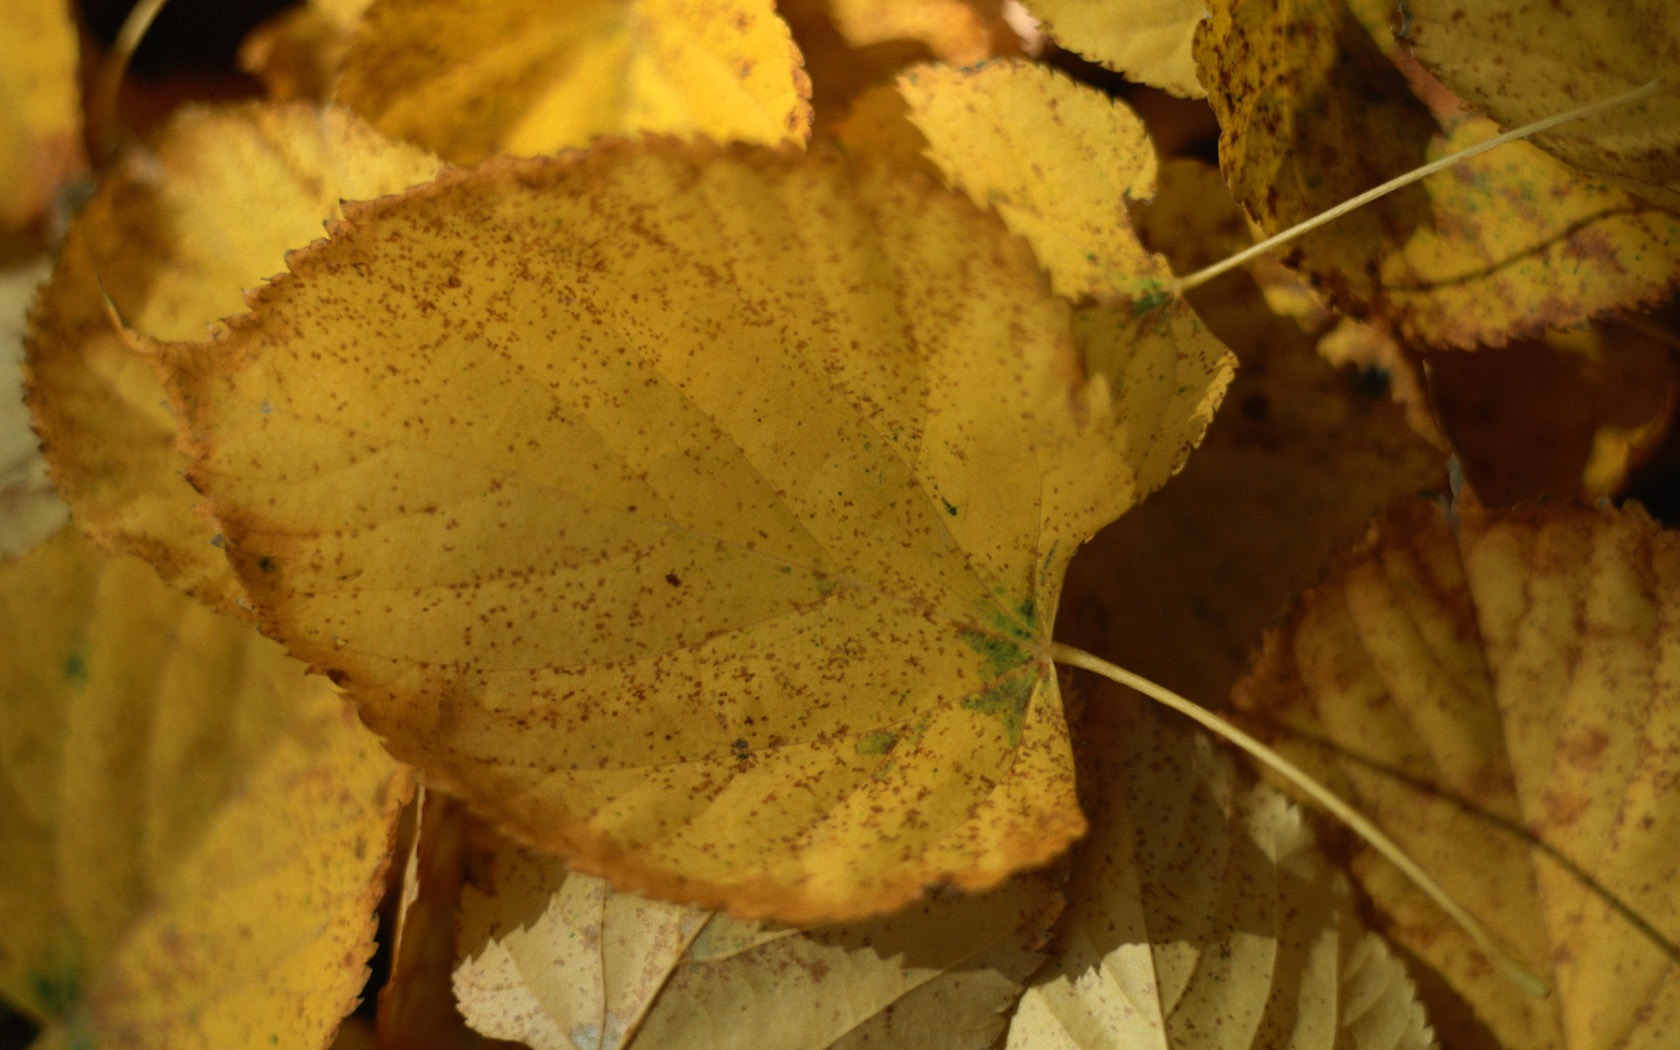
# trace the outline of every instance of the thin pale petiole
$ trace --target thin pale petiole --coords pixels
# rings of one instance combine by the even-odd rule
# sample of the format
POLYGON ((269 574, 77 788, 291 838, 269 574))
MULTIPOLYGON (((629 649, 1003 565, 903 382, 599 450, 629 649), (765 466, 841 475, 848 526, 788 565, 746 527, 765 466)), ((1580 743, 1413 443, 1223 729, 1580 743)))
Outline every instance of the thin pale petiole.
POLYGON ((94 129, 93 139, 107 157, 116 150, 118 121, 117 110, 121 86, 135 51, 168 0, 140 0, 129 11, 99 72, 89 110, 94 129))
POLYGON ((1055 662, 1089 671, 1135 690, 1199 723, 1206 729, 1231 742, 1295 785, 1346 825, 1406 875, 1441 908, 1523 991, 1538 998, 1550 994, 1547 983, 1498 944, 1482 923, 1458 903, 1396 843, 1358 811, 1266 745, 1223 718, 1156 683, 1080 649, 1053 642, 1050 655, 1055 662))
POLYGON ((1483 142, 1438 159, 1379 185, 1305 221, 1282 231, 1232 256, 1177 280, 1173 289, 1179 294, 1189 291, 1267 252, 1392 192, 1466 159, 1509 142, 1529 137, 1561 124, 1581 119, 1607 110, 1637 102, 1658 92, 1663 86, 1662 80, 1653 80, 1630 91, 1525 125, 1483 142))

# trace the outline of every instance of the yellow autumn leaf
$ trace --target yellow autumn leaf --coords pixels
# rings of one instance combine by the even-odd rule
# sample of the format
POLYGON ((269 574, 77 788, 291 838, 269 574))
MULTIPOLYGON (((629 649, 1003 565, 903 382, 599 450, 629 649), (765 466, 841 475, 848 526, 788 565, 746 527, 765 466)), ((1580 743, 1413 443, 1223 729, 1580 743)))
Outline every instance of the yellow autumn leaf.
POLYGON ((1578 0, 1487 0, 1469 5, 1449 0, 1406 0, 1402 40, 1451 88, 1509 127, 1521 125, 1632 90, 1657 77, 1668 77, 1667 89, 1650 98, 1545 132, 1532 140, 1536 145, 1586 170, 1619 176, 1632 191, 1672 210, 1680 211, 1680 96, 1672 77, 1680 65, 1680 23, 1671 0, 1623 0, 1610 4, 1578 0))
POLYGON ((1553 984, 1548 1000, 1525 996, 1394 870, 1367 855, 1354 868, 1388 919, 1390 935, 1433 968, 1476 1017, 1458 1021, 1450 1003, 1435 1014, 1444 1023, 1489 1030, 1504 1045, 1537 1049, 1672 1047, 1680 1030, 1680 965, 1673 946, 1680 937, 1680 813, 1665 797, 1680 747, 1680 706, 1675 703, 1680 647, 1680 541, 1636 509, 1594 511, 1560 505, 1489 512, 1462 500, 1453 511, 1421 500, 1400 506, 1301 603, 1238 692, 1239 703, 1323 747, 1290 741, 1288 752, 1374 818, 1458 898, 1553 984))
POLYGON ((1125 105, 1052 69, 1024 61, 999 61, 969 70, 925 65, 902 74, 897 84, 908 105, 908 118, 928 140, 928 158, 977 203, 996 208, 1007 224, 1033 244, 1057 291, 1070 297, 1144 296, 1171 278, 1163 262, 1142 247, 1130 225, 1127 202, 1154 195, 1155 155, 1141 120, 1125 105))
POLYGON ((545 0, 375 0, 366 12, 338 84, 336 99, 388 134, 422 144, 455 164, 473 163, 497 153, 535 156, 583 146, 602 136, 656 133, 768 144, 803 142, 810 132, 809 87, 796 46, 770 0, 577 0, 558 6, 545 0))
POLYGON ((1061 45, 1105 66, 1181 97, 1202 98, 1207 94, 1198 79, 1191 47, 1196 27, 1207 14, 1206 0, 1029 0, 1027 5, 1061 45))
POLYGON ((69 0, 9 0, 0 10, 0 99, 0 228, 25 226, 38 220, 67 182, 84 168, 78 72, 79 45, 69 0))
MULTIPOLYGON (((1412 433, 1385 393, 1348 371, 1334 372, 1315 353, 1314 333, 1272 309, 1257 282, 1245 274, 1228 276, 1188 295, 1199 317, 1236 353, 1240 366, 1219 412, 1185 470, 1142 505, 1104 529, 1077 555, 1070 569, 1060 617, 1061 639, 1107 657, 1209 706, 1222 706, 1266 629, 1281 618, 1291 597, 1314 582, 1335 551, 1361 537, 1369 519, 1394 499, 1446 484, 1443 454, 1412 433)), ((1163 165, 1160 194, 1138 216, 1146 241, 1161 245, 1184 272, 1252 243, 1246 227, 1211 166, 1176 160, 1163 165)))
POLYGON ((53 489, 23 397, 23 340, 26 312, 38 286, 48 274, 51 260, 44 256, 0 270, 0 369, 5 369, 0 384, 0 560, 16 557, 52 535, 65 524, 69 510, 53 489))
POLYGON ((226 565, 213 524, 196 510, 201 499, 182 479, 184 464, 175 447, 176 428, 151 356, 133 349, 110 320, 111 307, 136 331, 163 339, 203 339, 214 321, 244 309, 244 294, 284 267, 284 253, 322 236, 324 223, 340 214, 340 200, 380 197, 433 177, 439 162, 413 147, 389 142, 341 109, 250 106, 184 110, 147 149, 126 156, 74 223, 32 319, 29 346, 30 402, 60 490, 90 534, 112 549, 145 557, 170 581, 225 611, 237 610, 243 592, 226 565))
MULTIPOLYGON (((1609 311, 1634 309, 1665 299, 1680 286, 1680 217, 1568 165, 1530 144, 1506 144, 1346 215, 1295 243, 1288 255, 1336 306, 1358 318, 1383 320, 1413 343, 1466 348, 1574 324, 1609 311)), ((1390 58, 1407 58, 1392 39, 1388 0, 1288 0, 1266 4, 1213 0, 1211 19, 1197 30, 1198 61, 1221 127, 1220 167, 1234 195, 1270 234, 1293 225, 1439 156, 1486 141, 1499 131, 1490 120, 1459 114, 1420 68, 1398 69, 1390 58), (1442 108, 1440 117, 1413 92, 1414 84, 1442 108)))
POLYGON ((1075 347, 1070 309, 1047 290, 1031 253, 992 217, 924 181, 830 156, 623 143, 561 160, 495 163, 355 212, 327 243, 291 257, 294 276, 271 285, 224 344, 177 348, 174 398, 191 424, 196 482, 209 496, 266 628, 351 691, 392 748, 521 838, 625 887, 795 922, 855 917, 900 907, 940 882, 978 891, 1059 853, 1081 830, 1048 638, 1063 569, 1077 544, 1168 477, 1195 443, 1229 373, 1223 350, 1189 316, 1122 306, 1084 318, 1093 375, 1075 347))
POLYGON ((1040 877, 1019 878, 984 896, 929 899, 891 917, 809 930, 763 926, 690 907, 615 892, 601 879, 568 871, 558 859, 535 857, 479 829, 478 861, 462 897, 456 992, 466 1017, 479 1031, 544 1050, 676 1050, 680 1048, 822 1050, 883 1045, 916 1050, 990 1046, 1004 1030, 1006 1011, 1042 958, 1038 952, 1062 899, 1040 877))
POLYGON ((1356 921, 1345 881, 1319 856, 1301 814, 1270 788, 1243 781, 1232 762, 1190 724, 1105 684, 1081 724, 1081 771, 1090 773, 1092 835, 1074 852, 1068 906, 1051 947, 1056 956, 1022 997, 1009 1027, 1008 1050, 1130 1050, 1136 1048, 1235 1050, 1328 1046, 1365 1050, 1422 1050, 1435 1044, 1404 967, 1356 921))
POLYGON ((0 567, 0 623, 7 638, 31 640, 0 651, 0 852, 7 860, 0 886, 0 992, 59 1045, 145 1047, 325 1046, 363 988, 391 831, 408 780, 332 691, 244 623, 220 617, 160 582, 144 562, 106 555, 70 530, 18 561, 0 567))

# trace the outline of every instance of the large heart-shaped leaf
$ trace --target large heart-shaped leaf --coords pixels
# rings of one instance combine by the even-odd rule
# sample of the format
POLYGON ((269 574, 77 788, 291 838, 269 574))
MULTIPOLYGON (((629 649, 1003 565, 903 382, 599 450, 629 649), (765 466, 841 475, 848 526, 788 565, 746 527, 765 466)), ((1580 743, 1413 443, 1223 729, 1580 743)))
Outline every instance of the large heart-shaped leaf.
POLYGON ((176 395, 198 449, 195 480, 212 497, 237 566, 270 631, 349 689, 393 749, 522 838, 628 887, 793 921, 859 916, 899 906, 940 882, 977 890, 1055 855, 1083 830, 1048 641, 1062 572, 1076 545, 1167 477, 1200 435, 1227 372, 1223 350, 1184 315, 1117 308, 1080 317, 1050 293, 1029 251, 991 216, 923 180, 816 157, 654 145, 621 145, 554 162, 498 163, 353 212, 329 242, 299 255, 222 346, 178 349, 176 395), (1090 341, 1097 375, 1087 376, 1073 333, 1090 341))

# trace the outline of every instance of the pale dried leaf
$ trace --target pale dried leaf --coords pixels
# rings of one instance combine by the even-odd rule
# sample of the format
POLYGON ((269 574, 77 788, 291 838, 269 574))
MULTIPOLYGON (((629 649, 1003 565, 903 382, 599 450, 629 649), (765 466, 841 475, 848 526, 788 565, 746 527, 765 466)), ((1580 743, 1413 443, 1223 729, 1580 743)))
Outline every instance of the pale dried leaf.
POLYGON ((1053 946, 1058 955, 1023 996, 1009 1030, 1009 1050, 1130 1050, 1134 1048, 1229 1050, 1318 1046, 1365 1050, 1426 1050, 1434 1041, 1404 968, 1354 919, 1345 881, 1319 856, 1300 813, 1271 789, 1246 782, 1192 725, 1111 688, 1103 690, 1084 727, 1094 833, 1075 853, 1068 908, 1053 946))

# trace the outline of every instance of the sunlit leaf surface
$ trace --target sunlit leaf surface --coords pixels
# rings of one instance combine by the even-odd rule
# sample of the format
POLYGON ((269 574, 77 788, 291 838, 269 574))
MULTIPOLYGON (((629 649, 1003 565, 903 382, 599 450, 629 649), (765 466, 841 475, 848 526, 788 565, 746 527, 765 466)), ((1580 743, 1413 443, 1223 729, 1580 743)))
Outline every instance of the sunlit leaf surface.
POLYGON ((270 630, 349 689, 390 745, 521 837, 630 887, 785 919, 836 919, 887 910, 942 882, 978 890, 1056 854, 1081 830, 1048 637, 1062 570, 1077 544, 1171 474, 1198 438, 1228 373, 1223 351, 1184 316, 1122 306, 1076 318, 1045 286, 1030 253, 992 218, 923 181, 825 159, 625 145, 562 161, 493 165, 353 214, 331 242, 302 255, 223 345, 177 348, 178 395, 200 454, 194 479, 213 499, 236 564, 270 630))

